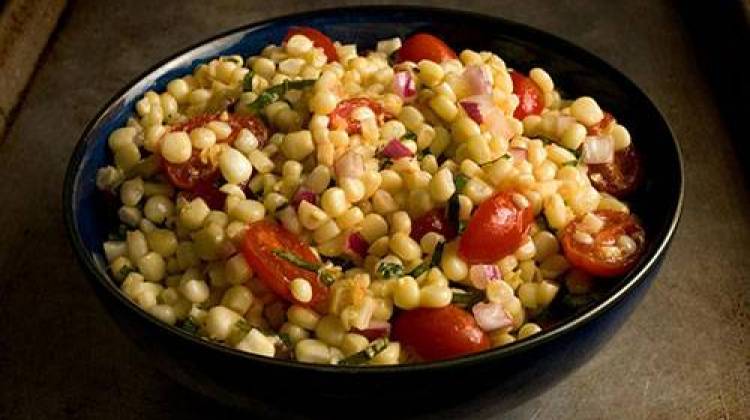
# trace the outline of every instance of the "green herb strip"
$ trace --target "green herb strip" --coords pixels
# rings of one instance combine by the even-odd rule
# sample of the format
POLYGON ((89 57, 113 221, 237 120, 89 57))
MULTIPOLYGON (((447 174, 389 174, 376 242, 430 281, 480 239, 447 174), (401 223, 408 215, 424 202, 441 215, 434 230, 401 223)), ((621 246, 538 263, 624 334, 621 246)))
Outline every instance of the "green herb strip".
POLYGON ((253 88, 252 84, 255 73, 253 70, 250 70, 245 76, 243 80, 243 92, 250 92, 254 89, 253 88))
POLYGON ((273 254, 298 267, 304 270, 316 273, 323 284, 329 286, 333 284, 335 280, 335 276, 329 271, 326 268, 323 264, 309 262, 297 255, 291 252, 284 250, 279 249, 272 251, 273 254))
POLYGON ((383 279, 388 279, 394 277, 400 277, 404 274, 403 272, 403 268, 400 264, 392 263, 382 263, 378 265, 377 271, 383 279))
POLYGON ((456 194, 460 193, 466 185, 468 183, 469 179, 468 177, 462 174, 457 174, 454 178, 454 182, 456 189, 456 194))
POLYGON ((179 328, 186 332, 190 334, 197 335, 200 329, 200 327, 199 323, 195 321, 193 317, 188 317, 180 326, 179 328))
POLYGON ((305 79, 293 81, 286 80, 280 84, 268 88, 254 101, 248 105, 251 112, 258 113, 268 105, 279 100, 290 90, 299 90, 313 85, 316 81, 316 79, 305 79))
POLYGON ((458 293, 454 292, 452 296, 451 303, 462 306, 467 307, 471 307, 477 303, 481 302, 485 296, 484 292, 478 289, 470 288, 465 291, 465 293, 458 293))
POLYGON ((118 274, 120 278, 125 279, 129 274, 138 271, 134 268, 129 266, 124 266, 119 270, 118 274))
POLYGON ((308 271, 316 272, 320 269, 321 265, 316 263, 312 263, 305 260, 293 253, 288 251, 278 249, 273 251, 272 250, 273 254, 298 267, 308 271))
POLYGON ((430 260, 422 263, 413 269, 409 274, 412 277, 416 278, 426 272, 433 267, 439 267, 445 245, 445 241, 438 242, 432 255, 430 260))
POLYGON ((361 365, 370 361, 387 348, 389 344, 388 338, 384 337, 375 340, 367 347, 361 351, 353 354, 339 361, 339 365, 361 365))
POLYGON ((417 136, 414 132, 410 131, 406 130, 408 131, 401 137, 401 140, 411 140, 415 141, 417 140, 417 136))

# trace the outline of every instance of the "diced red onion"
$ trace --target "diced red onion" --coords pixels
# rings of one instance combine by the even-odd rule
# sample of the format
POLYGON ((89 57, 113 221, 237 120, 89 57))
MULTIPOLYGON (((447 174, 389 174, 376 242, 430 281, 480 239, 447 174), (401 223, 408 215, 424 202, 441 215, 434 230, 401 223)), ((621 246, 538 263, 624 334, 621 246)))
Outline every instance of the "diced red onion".
POLYGON ((589 136, 584 140, 582 151, 582 161, 587 164, 600 164, 613 162, 614 154, 614 142, 611 136, 589 136))
POLYGON ((472 308, 472 312, 477 323, 481 329, 488 332, 493 331, 513 325, 513 320, 500 303, 487 302, 489 303, 481 302, 476 304, 472 308))
POLYGON ((383 150, 383 155, 387 157, 395 159, 405 157, 409 157, 413 156, 413 152, 407 147, 401 141, 397 139, 392 139, 385 147, 383 150))
POLYGON ((522 161, 527 159, 527 154, 528 154, 527 150, 523 148, 511 147, 508 152, 511 155, 514 160, 518 161, 522 161))
POLYGON ((489 79, 480 66, 476 65, 468 65, 462 75, 462 76, 468 85, 473 95, 482 95, 491 93, 492 87, 489 79))
POLYGON ((480 109, 480 105, 477 103, 464 100, 460 102, 460 104, 468 116, 478 124, 481 124, 483 121, 483 117, 480 109))
POLYGON ((490 281, 500 280, 502 276, 501 272, 497 265, 491 264, 478 264, 476 265, 472 265, 470 271, 470 280, 473 286, 478 289, 484 290, 490 281))
POLYGON ((399 71, 394 74, 392 90, 403 99, 407 101, 413 99, 416 95, 416 85, 411 73, 412 72, 406 71, 399 71))
POLYGON ((304 187, 300 187, 295 193, 293 197, 291 203, 294 208, 297 209, 302 201, 306 201, 312 204, 317 204, 317 195, 312 191, 304 187))
POLYGON ((378 338, 385 337, 389 336, 391 327, 391 324, 386 321, 373 320, 371 319, 366 329, 358 329, 354 328, 355 332, 364 336, 371 341, 378 338))
POLYGON ((362 176, 364 172, 364 158, 358 153, 350 150, 338 159, 335 164, 335 171, 336 175, 340 180, 347 177, 358 178, 362 176))
POLYGON ((346 245, 346 249, 359 256, 363 258, 366 257, 369 247, 368 243, 360 233, 356 232, 349 235, 347 239, 346 245))
POLYGON ((498 107, 493 106, 490 112, 486 114, 485 123, 487 129, 493 136, 498 138, 509 139, 513 137, 515 133, 510 126, 505 115, 503 113, 498 107))

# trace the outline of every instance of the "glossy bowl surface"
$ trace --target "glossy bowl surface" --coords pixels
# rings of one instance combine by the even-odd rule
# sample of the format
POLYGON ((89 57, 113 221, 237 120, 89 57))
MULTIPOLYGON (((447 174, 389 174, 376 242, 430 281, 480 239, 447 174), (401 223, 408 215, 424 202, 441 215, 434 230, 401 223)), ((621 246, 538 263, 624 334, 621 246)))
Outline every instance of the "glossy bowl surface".
POLYGON ((661 113, 642 91, 617 70, 595 56, 559 38, 528 27, 497 18, 452 10, 415 7, 361 7, 324 10, 277 18, 235 29, 182 51, 151 68, 116 95, 86 128, 71 158, 64 185, 64 210, 70 240, 79 260, 105 307, 127 334, 166 374, 195 390, 234 405, 286 413, 313 412, 324 405, 319 401, 336 400, 339 407, 374 398, 389 400, 430 400, 447 406, 488 397, 499 408, 511 406, 547 388, 590 357, 621 325, 654 279, 677 225, 682 205, 683 187, 682 161, 678 145, 661 113), (111 161, 106 145, 109 132, 121 126, 134 111, 135 101, 149 89, 164 90, 167 82, 190 72, 195 66, 219 55, 240 54, 245 57, 259 52, 268 43, 279 43, 289 27, 297 25, 315 26, 335 40, 357 44, 360 50, 373 49, 377 40, 422 31, 434 32, 457 51, 467 48, 496 52, 510 67, 524 71, 538 65, 550 73, 565 97, 591 95, 630 130, 634 142, 644 157, 647 181, 629 201, 646 228, 648 240, 647 252, 630 274, 616 281, 607 297, 580 315, 556 327, 525 340, 503 348, 448 361, 388 367, 367 368, 312 365, 258 357, 202 340, 159 322, 124 297, 106 272, 101 245, 116 221, 95 186, 95 171, 111 161), (308 403, 303 407, 283 403, 291 383, 305 387, 308 403))

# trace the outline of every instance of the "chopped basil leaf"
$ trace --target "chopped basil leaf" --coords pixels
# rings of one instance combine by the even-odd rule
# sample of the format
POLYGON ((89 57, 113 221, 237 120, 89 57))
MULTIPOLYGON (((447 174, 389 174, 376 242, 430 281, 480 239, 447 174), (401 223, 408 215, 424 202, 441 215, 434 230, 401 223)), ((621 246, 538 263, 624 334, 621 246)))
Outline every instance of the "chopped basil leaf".
POLYGON ((465 186, 469 180, 470 179, 466 176, 462 174, 457 174, 454 178, 454 182, 456 189, 456 194, 460 193, 461 191, 465 186))
POLYGON ((319 270, 318 273, 320 279, 326 286, 330 286, 334 283, 335 279, 335 278, 331 272, 324 270, 319 270))
POLYGON ((380 263, 377 269, 378 274, 383 278, 386 279, 394 277, 401 277, 403 274, 403 266, 399 264, 395 263, 380 263))
POLYGON ((388 347, 389 343, 388 338, 384 337, 375 340, 367 347, 361 351, 353 354, 339 361, 339 365, 359 365, 367 363, 388 347))
POLYGON ((448 201, 446 212, 446 218, 451 225, 458 227, 460 223, 459 216, 460 205, 459 204, 459 195, 458 191, 452 195, 448 201))
POLYGON ((127 277, 130 273, 136 272, 136 269, 132 267, 128 266, 123 266, 117 273, 119 277, 123 279, 127 277))
POLYGON ((195 321, 192 317, 188 317, 185 321, 183 321, 179 328, 188 333, 195 335, 197 335, 200 330, 200 326, 198 322, 195 321))
POLYGON ((443 251, 445 245, 445 241, 441 241, 437 243, 437 244, 429 261, 425 261, 413 269, 409 274, 412 277, 416 278, 429 270, 430 268, 439 266, 442 257, 443 251))
POLYGON ((320 267, 320 264, 309 262, 303 259, 297 255, 291 252, 281 249, 277 249, 272 251, 274 255, 279 257, 300 268, 308 271, 317 272, 320 267))
POLYGON ((260 111, 270 104, 279 100, 290 90, 296 90, 305 88, 313 85, 316 81, 316 79, 303 79, 294 81, 286 80, 280 84, 268 88, 254 101, 248 105, 251 111, 255 113, 260 113, 260 111))
POLYGON ((250 324, 245 320, 244 319, 240 319, 234 325, 237 331, 238 331, 245 334, 249 333, 252 328, 250 324))
POLYGON ((401 138, 401 140, 411 140, 415 141, 417 140, 417 136, 414 132, 410 131, 407 130, 406 134, 404 134, 401 138))
POLYGON ((250 70, 245 76, 243 80, 243 92, 251 92, 253 88, 252 84, 255 73, 253 70, 250 70))
POLYGON ((380 168, 381 170, 386 168, 386 167, 391 165, 393 162, 391 158, 385 158, 380 160, 380 168))
POLYGON ((471 307, 476 304, 484 300, 485 294, 482 290, 477 289, 473 288, 469 288, 463 293, 454 291, 452 296, 451 303, 462 306, 467 307, 471 307))

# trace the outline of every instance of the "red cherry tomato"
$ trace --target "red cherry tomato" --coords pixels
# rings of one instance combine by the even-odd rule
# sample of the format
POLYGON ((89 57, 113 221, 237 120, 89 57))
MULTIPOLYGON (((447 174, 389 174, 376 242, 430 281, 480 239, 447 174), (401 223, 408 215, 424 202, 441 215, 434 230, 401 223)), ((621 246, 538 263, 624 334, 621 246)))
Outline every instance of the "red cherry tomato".
MULTIPOLYGON (((217 167, 207 160, 201 159, 199 150, 194 150, 190 159, 186 163, 174 164, 162 159, 161 163, 167 177, 172 185, 186 192, 186 198, 191 199, 197 197, 203 198, 212 209, 223 209, 225 194, 219 191, 217 185, 220 175, 217 167)), ((231 115, 227 122, 232 129, 230 136, 222 141, 232 143, 242 129, 247 127, 256 137, 260 145, 265 144, 269 135, 268 130, 261 120, 253 116, 245 116, 231 115)), ((182 124, 174 126, 172 131, 182 131, 189 132, 196 128, 201 127, 214 120, 219 120, 219 116, 215 114, 207 114, 194 117, 182 124)))
POLYGON ((492 263, 513 252, 520 246, 533 221, 533 214, 530 206, 522 209, 515 204, 512 197, 513 192, 501 192, 481 204, 471 219, 460 240, 459 247, 459 254, 471 264, 492 263))
POLYGON ((434 209, 415 219, 412 223, 412 227, 410 236, 416 241, 420 241, 423 236, 430 232, 435 232, 444 236, 448 242, 457 236, 457 227, 446 218, 445 209, 441 208, 438 209, 434 209))
POLYGON ((588 175, 593 186, 597 189, 608 193, 617 197, 624 197, 631 193, 637 188, 641 181, 642 173, 640 158, 633 145, 628 146, 630 147, 615 152, 613 161, 605 164, 592 164, 588 165, 588 175))
POLYGON ((217 181, 220 174, 216 166, 202 160, 198 151, 194 151, 190 159, 186 162, 180 164, 170 163, 162 158, 162 163, 166 176, 172 185, 182 190, 188 191, 192 190, 199 184, 212 184, 217 181))
POLYGON ((325 54, 327 57, 329 62, 338 60, 338 56, 334 44, 330 38, 316 29, 310 27, 300 26, 296 26, 290 28, 284 38, 283 42, 286 42, 294 35, 300 34, 305 36, 312 41, 314 46, 323 49, 325 54))
POLYGON ((352 98, 339 103, 331 113, 329 127, 334 130, 339 129, 345 129, 350 134, 356 134, 361 132, 361 125, 359 120, 353 118, 352 114, 355 109, 362 107, 369 107, 375 115, 379 123, 383 122, 386 116, 381 104, 369 98, 352 98))
POLYGON ((328 289, 321 281, 315 272, 306 270, 275 254, 277 250, 289 252, 309 263, 316 264, 320 262, 309 246, 300 241, 296 236, 279 225, 270 221, 264 220, 248 224, 245 238, 241 246, 243 254, 250 266, 264 285, 281 298, 289 302, 311 307, 321 312, 325 312, 328 289), (290 283, 296 278, 302 278, 311 283, 313 293, 312 300, 306 303, 297 301, 293 296, 290 290, 290 283))
POLYGON ((393 337, 401 343, 406 349, 425 361, 443 360, 483 351, 490 348, 490 341, 487 335, 480 329, 472 315, 454 305, 449 305, 441 308, 420 308, 402 312, 396 317, 393 327, 393 337))
POLYGON ((398 58, 397 62, 411 61, 417 63, 421 60, 425 59, 440 63, 448 59, 452 59, 457 57, 455 52, 439 38, 427 33, 418 33, 406 39, 398 53, 398 58))
POLYGON ((510 74, 513 84, 513 93, 517 95, 519 99, 519 104, 514 113, 514 117, 521 120, 528 115, 540 115, 544 107, 544 96, 541 90, 535 82, 518 71, 511 71, 510 74))
POLYGON ((632 268, 645 247, 645 233, 642 227, 633 216, 627 213, 610 210, 600 210, 593 212, 605 222, 603 228, 593 236, 593 243, 585 244, 576 240, 574 236, 580 223, 580 219, 572 222, 562 231, 561 241, 565 256, 573 266, 596 276, 605 277, 613 277, 622 275, 632 268), (628 235, 635 243, 635 249, 630 252, 623 252, 623 248, 618 245, 618 238, 623 235, 628 235))

